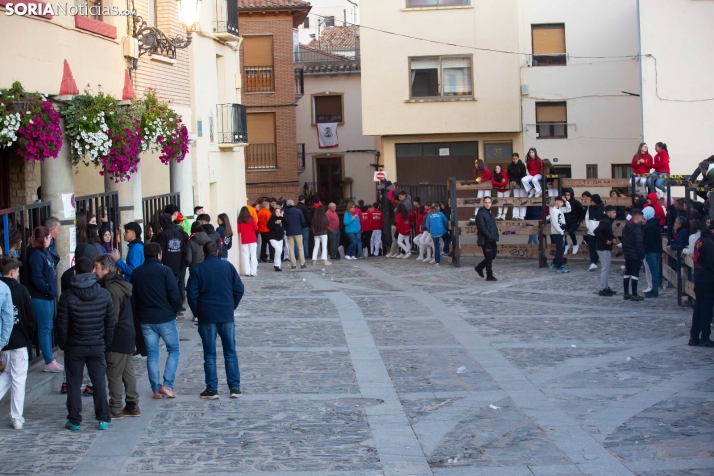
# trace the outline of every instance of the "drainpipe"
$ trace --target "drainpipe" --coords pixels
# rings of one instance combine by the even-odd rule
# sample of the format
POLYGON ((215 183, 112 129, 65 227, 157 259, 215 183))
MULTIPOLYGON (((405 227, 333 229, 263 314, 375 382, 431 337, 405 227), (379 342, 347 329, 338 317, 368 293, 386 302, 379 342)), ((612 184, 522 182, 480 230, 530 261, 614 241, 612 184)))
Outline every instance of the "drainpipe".
POLYGON ((641 21, 640 0, 637 0, 637 13, 638 35, 638 56, 639 66, 640 88, 640 98, 641 120, 641 126, 640 143, 644 142, 644 102, 643 79, 643 74, 642 67, 643 69, 642 54, 642 38, 641 21))

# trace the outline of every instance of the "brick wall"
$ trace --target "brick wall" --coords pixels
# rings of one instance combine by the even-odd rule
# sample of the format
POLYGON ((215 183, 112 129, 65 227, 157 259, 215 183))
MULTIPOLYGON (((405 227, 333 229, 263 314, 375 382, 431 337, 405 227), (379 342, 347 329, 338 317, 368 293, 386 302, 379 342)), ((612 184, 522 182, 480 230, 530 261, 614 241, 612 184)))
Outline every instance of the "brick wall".
POLYGON ((10 207, 16 207, 31 203, 35 200, 37 185, 35 179, 35 166, 39 166, 34 161, 24 162, 22 158, 12 153, 9 158, 9 181, 8 185, 10 194, 10 207))
MULTIPOLYGON (((285 12, 270 12, 265 14, 257 13, 251 15, 244 13, 239 13, 239 28, 242 36, 255 35, 273 35, 273 65, 275 91, 268 93, 242 93, 242 102, 247 108, 247 113, 274 112, 276 116, 277 169, 265 171, 246 171, 247 192, 251 200, 262 196, 281 197, 297 199, 299 184, 296 151, 296 118, 293 47, 293 23, 292 14, 285 12)), ((243 63, 243 43, 241 49, 241 66, 243 63)))

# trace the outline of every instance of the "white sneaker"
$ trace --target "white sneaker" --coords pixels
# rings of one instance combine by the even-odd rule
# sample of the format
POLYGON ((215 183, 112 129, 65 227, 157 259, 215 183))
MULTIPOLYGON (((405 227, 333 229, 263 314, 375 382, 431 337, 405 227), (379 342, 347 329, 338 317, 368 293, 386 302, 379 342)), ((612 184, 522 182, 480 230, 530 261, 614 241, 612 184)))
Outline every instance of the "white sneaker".
POLYGON ((345 259, 347 260, 351 260, 354 259, 350 256, 346 256, 345 259))
POLYGON ((535 189, 532 189, 528 192, 527 197, 529 198, 533 198, 535 194, 535 189))
POLYGON ((22 419, 12 419, 12 425, 15 430, 22 430, 24 425, 24 423, 22 419))
POLYGON ((433 259, 428 263, 431 264, 436 264, 435 260, 433 259))
POLYGON ((420 256, 416 258, 416 261, 422 261, 425 259, 420 256))
POLYGON ((440 264, 438 263, 436 263, 435 266, 436 268, 440 268, 440 264))
POLYGON ((596 270, 597 268, 598 270, 598 266, 596 264, 592 263, 591 264, 588 270, 589 271, 591 272, 596 270))
POLYGON ((569 250, 571 246, 572 245, 566 245, 564 251, 564 255, 567 255, 569 250))
POLYGON ((649 287, 645 289, 644 288, 643 293, 646 293, 651 292, 652 288, 650 287, 649 287))
POLYGON ((535 193, 535 198, 539 198, 542 197, 542 191, 539 191, 535 193))
POLYGON ((403 259, 409 259, 411 257, 411 253, 409 253, 405 255, 404 254, 403 259))
POLYGON ((572 250, 572 254, 575 255, 578 253, 579 249, 579 245, 575 245, 572 250))
POLYGON ((388 254, 384 256, 387 258, 391 258, 393 257, 392 253, 388 253, 388 254))

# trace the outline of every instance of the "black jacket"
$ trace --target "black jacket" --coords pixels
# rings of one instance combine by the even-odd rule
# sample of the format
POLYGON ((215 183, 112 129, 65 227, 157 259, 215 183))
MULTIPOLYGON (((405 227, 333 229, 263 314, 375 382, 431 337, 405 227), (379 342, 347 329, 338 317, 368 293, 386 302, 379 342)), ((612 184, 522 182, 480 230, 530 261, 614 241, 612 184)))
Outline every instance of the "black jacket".
POLYGON ((204 261, 203 246, 212 240, 205 232, 200 232, 193 235, 188 242, 188 250, 185 262, 188 267, 191 268, 204 261))
POLYGON ((56 328, 58 345, 63 351, 68 347, 91 346, 101 346, 108 349, 112 341, 115 323, 114 318, 114 309, 109 293, 100 287, 93 273, 85 273, 74 277, 71 282, 69 290, 60 297, 58 307, 56 328))
POLYGON ((283 222, 282 218, 278 218, 274 215, 270 217, 267 225, 269 229, 268 239, 270 240, 283 241, 285 235, 283 226, 282 222, 283 222), (281 223, 276 223, 277 219, 281 221, 281 223))
POLYGON ((284 210, 283 225, 286 232, 287 236, 296 236, 302 234, 302 228, 306 225, 306 221, 302 212, 294 206, 287 206, 284 210))
POLYGON ((593 231, 596 239, 596 251, 611 251, 613 245, 605 243, 608 241, 615 242, 615 237, 612 228, 612 220, 606 215, 601 218, 598 227, 593 231))
POLYGON ((580 223, 585 217, 585 210, 580 201, 575 198, 574 192, 572 188, 564 188, 562 190, 563 196, 566 192, 570 192, 571 197, 568 201, 570 205, 571 210, 569 213, 565 213, 564 216, 566 222, 575 222, 580 223))
POLYGON ((642 260, 645 258, 644 235, 642 226, 637 224, 632 221, 628 221, 623 230, 621 239, 623 252, 626 260, 642 260))
POLYGON ((177 277, 180 273, 180 270, 186 256, 186 242, 183 234, 176 229, 171 219, 171 215, 167 214, 163 214, 160 218, 160 225, 162 230, 157 237, 157 242, 162 248, 162 263, 170 268, 177 277))
POLYGON ((527 170, 525 165, 520 159, 515 165, 512 161, 508 166, 507 171, 509 182, 515 181, 519 185, 521 184, 521 180, 527 175, 527 170))
POLYGON ((214 225, 208 224, 204 224, 206 225, 202 225, 203 228, 208 237, 215 241, 219 250, 221 249, 222 241, 220 236, 213 226, 214 225))
POLYGON ((34 309, 28 289, 24 286, 18 283, 15 279, 2 277, 1 280, 10 288, 13 304, 13 326, 9 341, 3 350, 10 350, 30 347, 32 343, 36 321, 34 309))
POLYGON ((303 224, 302 228, 307 228, 311 227, 314 210, 312 207, 308 207, 305 203, 299 202, 295 207, 302 212, 305 220, 305 224, 303 224))
POLYGON ((131 279, 132 289, 131 301, 133 313, 139 317, 139 321, 143 324, 160 324, 174 320, 182 304, 182 299, 179 292, 177 282, 171 269, 164 265, 156 258, 147 258, 144 264, 135 269, 131 279))
POLYGON ((125 354, 130 354, 134 352, 135 348, 136 332, 131 305, 132 285, 126 281, 122 276, 116 273, 110 273, 99 280, 99 284, 109 292, 114 310, 115 314, 115 326, 113 338, 111 345, 105 350, 125 354))
POLYGON ((663 250, 662 245, 662 235, 659 223, 660 219, 658 218, 653 218, 648 220, 644 227, 644 245, 645 253, 662 253, 663 250))
POLYGON ((605 206, 602 201, 598 194, 593 194, 591 198, 593 205, 589 206, 587 211, 589 220, 593 220, 597 221, 601 220, 604 216, 605 210, 605 206))
POLYGON ((29 252, 29 262, 30 278, 27 282, 28 289, 33 299, 54 300, 57 295, 57 288, 55 266, 48 250, 42 250, 35 248, 31 248, 29 252))
POLYGON ((486 243, 494 243, 499 241, 499 234, 497 225, 492 213, 484 207, 480 207, 478 211, 476 219, 477 229, 478 233, 477 244, 482 246, 486 243))
POLYGON ((710 293, 714 283, 714 233, 705 227, 701 232, 701 237, 697 240, 692 257, 694 264, 694 275, 695 287, 705 289, 710 293))

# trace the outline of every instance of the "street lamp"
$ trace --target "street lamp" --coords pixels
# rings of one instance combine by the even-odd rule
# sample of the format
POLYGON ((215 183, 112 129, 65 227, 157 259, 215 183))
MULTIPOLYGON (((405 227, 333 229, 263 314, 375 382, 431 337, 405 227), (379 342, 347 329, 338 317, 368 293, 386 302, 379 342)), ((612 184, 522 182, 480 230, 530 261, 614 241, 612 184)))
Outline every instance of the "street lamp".
POLYGON ((149 25, 139 16, 134 16, 134 26, 133 37, 138 51, 131 55, 133 59, 132 63, 133 69, 137 69, 139 57, 145 54, 151 55, 156 54, 174 59, 176 58, 176 50, 188 47, 192 41, 191 32, 198 30, 201 0, 176 0, 181 25, 186 29, 186 37, 179 35, 170 37, 158 28, 149 25))

